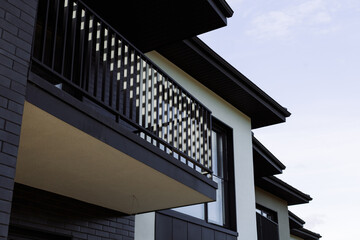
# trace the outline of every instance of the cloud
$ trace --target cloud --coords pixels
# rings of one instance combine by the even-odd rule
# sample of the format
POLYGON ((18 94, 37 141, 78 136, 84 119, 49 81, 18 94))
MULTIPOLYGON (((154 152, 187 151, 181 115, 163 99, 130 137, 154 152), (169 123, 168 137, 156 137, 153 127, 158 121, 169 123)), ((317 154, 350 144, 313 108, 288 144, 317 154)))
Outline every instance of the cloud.
POLYGON ((306 30, 313 29, 315 26, 320 28, 316 30, 323 30, 324 33, 329 32, 324 30, 324 25, 329 25, 332 21, 332 12, 328 7, 329 2, 324 0, 309 0, 296 5, 287 6, 281 9, 268 11, 269 12, 263 12, 256 16, 252 16, 251 28, 245 33, 258 39, 280 38, 284 39, 288 39, 294 36, 295 32, 300 29, 306 30))
POLYGON ((327 218, 325 214, 313 214, 309 216, 308 216, 306 220, 306 226, 304 227, 311 229, 315 229, 313 228, 320 226, 318 225, 322 225, 326 223, 326 218, 327 218))

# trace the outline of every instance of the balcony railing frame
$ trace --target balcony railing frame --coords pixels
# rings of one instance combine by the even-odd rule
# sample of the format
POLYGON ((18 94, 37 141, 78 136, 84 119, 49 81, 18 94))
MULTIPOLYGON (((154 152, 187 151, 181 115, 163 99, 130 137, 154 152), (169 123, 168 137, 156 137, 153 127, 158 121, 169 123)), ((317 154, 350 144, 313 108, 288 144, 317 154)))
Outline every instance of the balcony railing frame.
POLYGON ((122 36, 117 30, 113 28, 94 12, 81 0, 40 0, 38 9, 32 54, 32 70, 39 69, 47 74, 46 80, 83 101, 85 99, 116 116, 115 121, 126 126, 142 138, 198 171, 211 177, 212 173, 211 154, 211 111, 202 104, 159 67, 122 36))

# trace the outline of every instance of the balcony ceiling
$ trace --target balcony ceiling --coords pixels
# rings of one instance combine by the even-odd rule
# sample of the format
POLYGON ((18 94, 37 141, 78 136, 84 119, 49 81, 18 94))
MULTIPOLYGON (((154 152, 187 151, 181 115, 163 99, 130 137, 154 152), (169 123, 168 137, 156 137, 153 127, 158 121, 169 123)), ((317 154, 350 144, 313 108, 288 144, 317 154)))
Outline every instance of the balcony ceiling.
MULTIPOLYGON (((79 200, 129 214, 145 212, 203 202, 212 201, 210 198, 193 189, 122 152, 55 117, 30 103, 26 101, 24 110, 20 144, 16 175, 16 182, 40 189, 59 194, 79 200)), ((133 147, 130 143, 123 147, 131 149, 133 147)), ((103 139, 109 137, 104 134, 103 139)))
POLYGON ((105 4, 101 1, 91 0, 84 0, 85 3, 120 33, 142 51, 146 52, 168 44, 174 42, 198 35, 227 25, 227 18, 232 16, 233 12, 224 0, 179 0, 175 1, 163 0, 141 0, 123 1, 119 2, 111 1, 114 4, 105 4))

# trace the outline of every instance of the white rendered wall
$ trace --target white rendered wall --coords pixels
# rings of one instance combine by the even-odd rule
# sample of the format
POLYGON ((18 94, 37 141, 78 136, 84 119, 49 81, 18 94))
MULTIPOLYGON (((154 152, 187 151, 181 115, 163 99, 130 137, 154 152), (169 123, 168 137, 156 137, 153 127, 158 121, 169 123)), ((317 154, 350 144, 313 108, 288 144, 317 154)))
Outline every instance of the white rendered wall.
POLYGON ((253 240, 257 239, 255 207, 255 198, 253 169, 252 150, 251 122, 249 118, 241 112, 187 74, 158 53, 155 51, 145 54, 178 83, 188 91, 208 108, 212 111, 213 116, 217 118, 226 124, 233 128, 234 143, 235 177, 236 204, 237 226, 237 230, 239 234, 238 240, 253 240))
POLYGON ((286 240, 290 239, 289 219, 288 212, 288 205, 286 201, 279 198, 257 187, 255 191, 256 195, 256 203, 257 203, 274 211, 277 212, 278 217, 278 221, 279 231, 280 240, 286 240))
POLYGON ((152 213, 148 213, 135 215, 135 232, 134 234, 135 240, 154 240, 155 238, 155 212, 150 212, 152 213))
POLYGON ((302 238, 292 235, 290 235, 290 240, 304 240, 302 238))

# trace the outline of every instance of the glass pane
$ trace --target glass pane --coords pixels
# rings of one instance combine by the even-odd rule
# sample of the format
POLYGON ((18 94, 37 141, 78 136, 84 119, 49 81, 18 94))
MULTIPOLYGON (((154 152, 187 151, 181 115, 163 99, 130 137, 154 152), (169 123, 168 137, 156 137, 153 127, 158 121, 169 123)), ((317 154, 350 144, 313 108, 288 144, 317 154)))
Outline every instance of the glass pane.
POLYGON ((224 176, 223 167, 223 160, 224 162, 223 156, 224 156, 223 135, 222 135, 218 133, 217 136, 217 149, 216 147, 217 155, 217 176, 221 178, 225 177, 224 176))
POLYGON ((205 214, 204 205, 205 204, 198 204, 194 205, 183 207, 171 209, 188 215, 204 220, 205 219, 204 212, 205 214))
POLYGON ((224 207, 224 181, 221 179, 214 176, 213 179, 218 185, 217 193, 216 194, 216 199, 218 199, 214 202, 208 203, 208 221, 216 224, 223 225, 225 224, 224 219, 224 212, 225 214, 224 207))
POLYGON ((217 133, 213 131, 212 132, 212 150, 213 148, 212 155, 212 164, 213 162, 212 170, 215 176, 216 174, 217 176, 218 168, 218 162, 217 158, 218 160, 217 152, 218 154, 217 147, 218 149, 217 144, 217 133))

